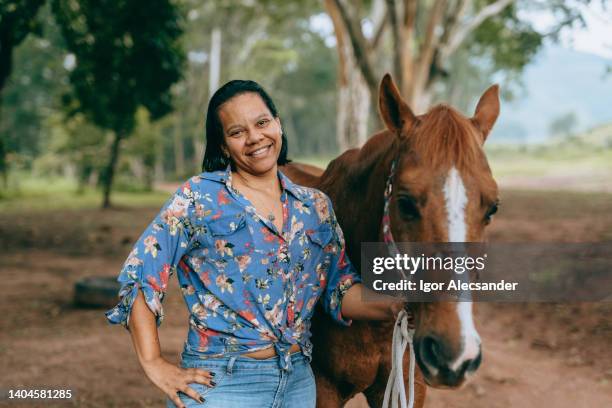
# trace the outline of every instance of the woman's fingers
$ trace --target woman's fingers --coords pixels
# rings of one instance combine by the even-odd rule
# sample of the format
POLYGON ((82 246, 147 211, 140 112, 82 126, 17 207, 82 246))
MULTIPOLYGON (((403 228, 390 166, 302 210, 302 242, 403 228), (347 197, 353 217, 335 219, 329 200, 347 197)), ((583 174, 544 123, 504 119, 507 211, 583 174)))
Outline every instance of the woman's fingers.
POLYGON ((172 394, 167 394, 171 400, 177 408, 185 408, 185 406, 180 399, 176 393, 172 394))
MULTIPOLYGON (((214 378, 214 373, 206 370, 193 368, 182 369, 183 375, 178 378, 182 378, 179 383, 175 388, 177 392, 181 392, 198 402, 203 403, 204 399, 198 392, 189 386, 190 383, 198 383, 210 387, 212 387, 216 385, 212 379, 214 378)), ((177 394, 169 396, 178 408, 184 408, 184 405, 181 401, 177 394)))
POLYGON ((193 376, 190 382, 193 382, 205 385, 209 387, 213 387, 217 384, 209 377, 205 377, 201 375, 196 375, 194 376, 193 376))
POLYGON ((188 386, 186 386, 180 390, 182 392, 196 401, 202 403, 204 402, 204 398, 196 391, 192 388, 188 386))
POLYGON ((211 387, 216 385, 213 379, 215 374, 212 372, 200 369, 188 369, 188 377, 187 382, 193 383, 193 382, 205 385, 211 387))
POLYGON ((214 374, 216 373, 205 370, 197 368, 190 368, 185 370, 192 375, 200 375, 208 378, 212 378, 216 375, 214 374))

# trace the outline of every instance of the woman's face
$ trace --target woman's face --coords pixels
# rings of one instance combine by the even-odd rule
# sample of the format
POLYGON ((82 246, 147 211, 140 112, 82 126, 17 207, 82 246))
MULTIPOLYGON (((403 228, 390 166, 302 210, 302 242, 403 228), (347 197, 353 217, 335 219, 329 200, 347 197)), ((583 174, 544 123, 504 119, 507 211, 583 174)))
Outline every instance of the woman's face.
POLYGON ((249 92, 235 96, 220 106, 218 113, 223 129, 225 146, 223 148, 226 154, 230 156, 238 169, 257 176, 276 169, 277 160, 281 151, 282 135, 280 120, 273 116, 260 96, 256 93, 249 92))

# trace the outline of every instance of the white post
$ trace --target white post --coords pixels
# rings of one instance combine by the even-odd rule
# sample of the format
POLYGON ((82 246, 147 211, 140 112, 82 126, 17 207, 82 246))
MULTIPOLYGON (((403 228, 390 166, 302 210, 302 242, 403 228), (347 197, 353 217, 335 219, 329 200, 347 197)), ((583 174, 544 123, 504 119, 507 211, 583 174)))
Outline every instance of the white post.
POLYGON ((209 99, 218 88, 219 86, 220 75, 221 55, 221 33, 220 28, 216 27, 212 29, 211 46, 210 55, 209 78, 209 99))

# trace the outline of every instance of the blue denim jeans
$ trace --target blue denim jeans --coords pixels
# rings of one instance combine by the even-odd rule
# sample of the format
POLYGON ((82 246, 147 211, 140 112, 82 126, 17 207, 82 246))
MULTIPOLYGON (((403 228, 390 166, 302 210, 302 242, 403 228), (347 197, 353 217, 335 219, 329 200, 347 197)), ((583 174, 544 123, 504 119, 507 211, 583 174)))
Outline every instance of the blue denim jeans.
MULTIPOLYGON (((316 404, 316 387, 313 373, 307 358, 298 352, 291 355, 292 371, 285 371, 280 369, 277 356, 267 359, 260 360, 242 356, 205 359, 182 358, 181 367, 186 368, 196 367, 215 373, 214 380, 217 386, 209 387, 194 382, 188 385, 205 398, 204 404, 196 401, 182 392, 177 393, 186 407, 219 408, 314 408, 316 404)), ((166 408, 176 408, 175 404, 168 398, 166 408)))

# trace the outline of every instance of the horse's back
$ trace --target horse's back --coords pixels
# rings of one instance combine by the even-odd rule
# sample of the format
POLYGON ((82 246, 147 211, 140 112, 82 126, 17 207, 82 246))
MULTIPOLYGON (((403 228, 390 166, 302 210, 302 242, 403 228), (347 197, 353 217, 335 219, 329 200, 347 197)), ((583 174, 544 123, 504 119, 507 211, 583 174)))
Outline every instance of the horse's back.
POLYGON ((317 187, 321 176, 324 172, 324 170, 316 166, 304 163, 296 162, 292 162, 282 166, 280 166, 280 170, 296 184, 308 187, 317 187))

